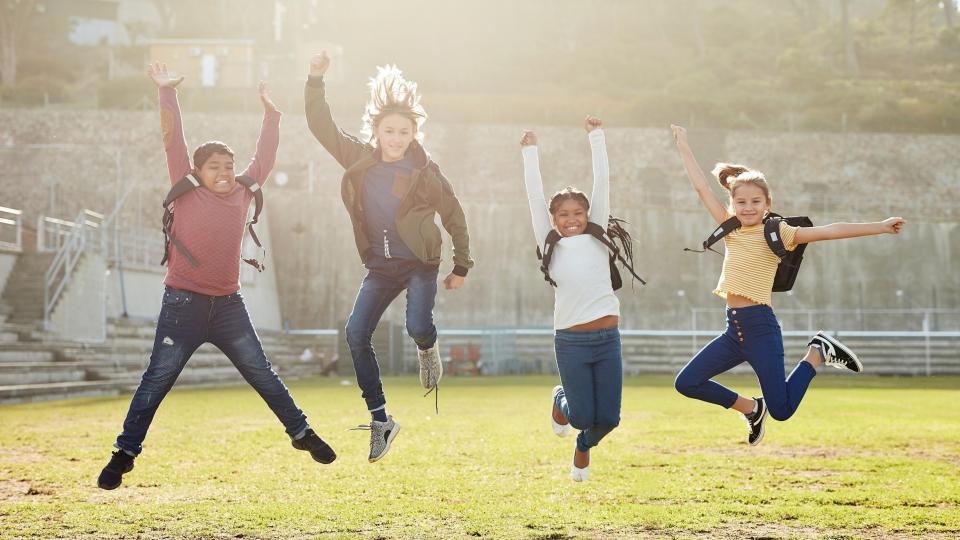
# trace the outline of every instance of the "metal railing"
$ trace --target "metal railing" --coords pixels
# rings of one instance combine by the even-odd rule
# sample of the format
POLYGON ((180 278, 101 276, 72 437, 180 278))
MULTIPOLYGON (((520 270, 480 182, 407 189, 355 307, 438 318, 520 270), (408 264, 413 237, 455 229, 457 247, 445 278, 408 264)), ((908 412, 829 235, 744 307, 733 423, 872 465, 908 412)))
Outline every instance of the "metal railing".
MULTIPOLYGON (((38 217, 37 234, 37 251, 43 253, 58 253, 74 234, 80 234, 86 237, 90 235, 99 235, 104 217, 103 215, 88 209, 83 209, 78 214, 77 218, 73 221, 69 221, 42 215, 38 217)), ((101 245, 99 236, 95 241, 89 244, 97 250, 101 245)))
POLYGON ((22 211, 20 210, 0 206, 0 249, 9 251, 22 252, 22 211))
MULTIPOLYGON (((83 254, 87 250, 89 231, 99 229, 100 220, 104 216, 85 209, 79 212, 74 222, 67 222, 60 220, 45 222, 44 219, 53 219, 41 217, 40 223, 54 223, 56 227, 51 237, 58 246, 56 254, 45 275, 44 282, 44 327, 49 328, 51 315, 54 307, 70 281, 75 267, 83 254)), ((48 231, 42 234, 38 226, 38 250, 42 251, 40 243, 48 231)))

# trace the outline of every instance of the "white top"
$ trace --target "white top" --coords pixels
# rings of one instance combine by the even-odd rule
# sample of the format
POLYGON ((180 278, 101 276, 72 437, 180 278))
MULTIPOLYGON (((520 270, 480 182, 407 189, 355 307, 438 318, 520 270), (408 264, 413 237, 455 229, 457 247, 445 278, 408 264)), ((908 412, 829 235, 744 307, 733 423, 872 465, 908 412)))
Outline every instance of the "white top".
MULTIPOLYGON (((554 329, 563 329, 593 321, 605 316, 620 315, 620 304, 612 289, 609 266, 609 252, 606 246, 588 233, 561 238, 555 246, 549 270, 551 278, 556 282, 554 329)), ((526 146, 522 148, 525 181, 536 240, 541 250, 544 250, 547 235, 553 229, 548 204, 545 198, 539 166, 538 150, 536 146, 526 146)), ((595 128, 588 136, 591 145, 594 179, 588 220, 606 229, 610 211, 609 192, 609 168, 603 131, 595 128)))

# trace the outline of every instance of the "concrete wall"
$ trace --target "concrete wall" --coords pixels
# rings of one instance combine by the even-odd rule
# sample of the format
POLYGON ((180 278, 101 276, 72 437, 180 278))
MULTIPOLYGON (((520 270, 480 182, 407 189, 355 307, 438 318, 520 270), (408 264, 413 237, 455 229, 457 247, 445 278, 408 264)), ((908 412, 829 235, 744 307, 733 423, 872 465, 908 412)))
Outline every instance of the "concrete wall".
POLYGON ((8 278, 17 258, 17 254, 13 252, 8 252, 0 251, 0 294, 2 294, 8 278))
POLYGON ((102 256, 95 254, 84 254, 75 268, 69 284, 66 287, 50 318, 50 330, 62 337, 70 340, 100 342, 104 340, 106 335, 106 305, 105 298, 107 265, 102 256))

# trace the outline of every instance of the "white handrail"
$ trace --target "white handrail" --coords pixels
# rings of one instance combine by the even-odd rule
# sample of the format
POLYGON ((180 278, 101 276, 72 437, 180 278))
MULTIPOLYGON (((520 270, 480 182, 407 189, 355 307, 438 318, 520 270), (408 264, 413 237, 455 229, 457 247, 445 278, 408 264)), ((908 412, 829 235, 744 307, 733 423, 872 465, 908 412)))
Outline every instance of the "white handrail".
POLYGON ((9 230, 5 227, 14 227, 13 241, 0 239, 0 249, 18 252, 22 252, 22 211, 20 210, 0 206, 0 214, 4 217, 0 217, 0 227, 4 227, 4 231, 9 230))
MULTIPOLYGON (((87 228, 96 230, 100 229, 100 223, 104 215, 85 209, 79 212, 69 231, 66 235, 45 275, 44 286, 44 327, 49 328, 52 311, 70 280, 81 255, 85 252, 87 244, 87 228)), ((54 218, 48 218, 50 223, 61 221, 54 218)), ((38 244, 41 236, 38 233, 38 244)))

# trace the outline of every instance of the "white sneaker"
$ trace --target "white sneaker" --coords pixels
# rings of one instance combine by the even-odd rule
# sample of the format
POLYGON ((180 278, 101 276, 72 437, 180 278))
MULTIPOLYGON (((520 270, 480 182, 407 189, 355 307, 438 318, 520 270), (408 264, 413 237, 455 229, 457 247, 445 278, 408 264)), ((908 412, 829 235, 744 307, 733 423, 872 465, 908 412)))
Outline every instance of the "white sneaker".
POLYGON ((582 482, 588 480, 589 474, 589 467, 579 468, 572 464, 570 475, 572 480, 576 482, 582 482))
POLYGON ((350 429, 357 430, 368 430, 371 432, 370 437, 370 449, 368 460, 371 463, 375 462, 382 458, 389 451, 391 443, 399 431, 400 427, 399 423, 394 420, 392 415, 388 415, 388 419, 385 423, 371 419, 370 424, 364 424, 350 429))
POLYGON ((553 414, 553 409, 556 405, 556 401, 558 394, 562 393, 563 389, 562 385, 557 385, 552 389, 551 404, 551 411, 550 416, 553 432, 559 437, 564 437, 570 434, 572 428, 569 423, 561 424, 555 421, 553 414))
POLYGON ((439 353, 438 342, 435 342, 433 346, 425 351, 418 348, 418 358, 420 366, 419 374, 421 385, 426 389, 431 389, 436 387, 443 374, 443 368, 439 353))

